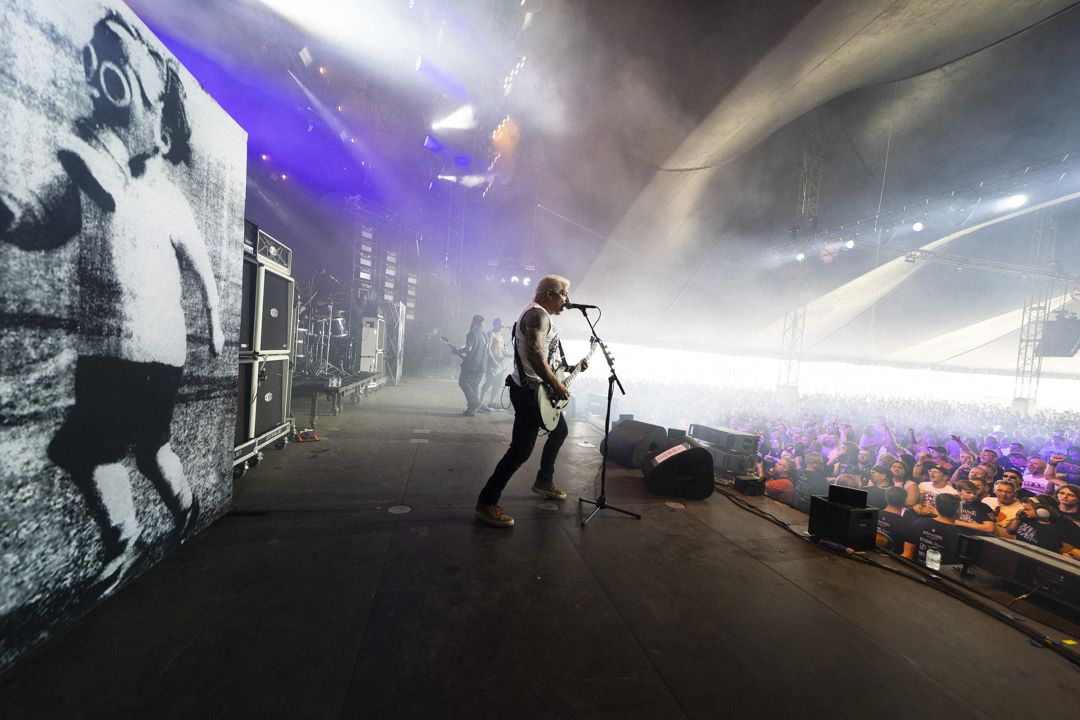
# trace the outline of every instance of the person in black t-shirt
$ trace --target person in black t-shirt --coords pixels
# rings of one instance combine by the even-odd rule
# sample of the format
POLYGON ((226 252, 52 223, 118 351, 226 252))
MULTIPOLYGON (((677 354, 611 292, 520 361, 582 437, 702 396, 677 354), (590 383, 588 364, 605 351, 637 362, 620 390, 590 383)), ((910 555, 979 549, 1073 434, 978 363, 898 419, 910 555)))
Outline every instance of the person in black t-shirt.
POLYGON ((907 494, 904 488, 892 485, 884 490, 886 500, 884 509, 879 513, 876 543, 879 547, 896 552, 903 552, 904 544, 910 532, 910 526, 914 514, 905 508, 907 494))
POLYGON ((956 521, 957 526, 978 534, 992 534, 995 524, 993 511, 978 498, 979 489, 975 483, 969 480, 959 480, 957 485, 961 501, 961 505, 956 521))
POLYGON ((927 565, 927 555, 935 550, 939 555, 939 561, 941 565, 957 564, 961 529, 954 524, 960 509, 961 501, 959 495, 949 494, 940 494, 934 500, 937 516, 917 519, 912 524, 908 540, 905 542, 903 556, 908 559, 917 561, 920 565, 927 565))
POLYGON ((1062 549, 1063 541, 1060 527, 1055 522, 1058 516, 1057 510, 1039 496, 1027 498, 1023 502, 1023 507, 1006 527, 1007 532, 1021 542, 1029 543, 1050 551, 1060 553, 1062 549))
POLYGON ((1061 531, 1063 541, 1068 547, 1063 550, 1065 554, 1076 559, 1080 560, 1080 487, 1068 484, 1058 488, 1055 497, 1058 502, 1059 517, 1057 523, 1061 531))
POLYGON ((870 484, 867 488, 867 506, 881 509, 885 508, 887 503, 886 490, 890 485, 891 481, 891 473, 887 467, 879 465, 875 465, 871 469, 869 473, 870 484))

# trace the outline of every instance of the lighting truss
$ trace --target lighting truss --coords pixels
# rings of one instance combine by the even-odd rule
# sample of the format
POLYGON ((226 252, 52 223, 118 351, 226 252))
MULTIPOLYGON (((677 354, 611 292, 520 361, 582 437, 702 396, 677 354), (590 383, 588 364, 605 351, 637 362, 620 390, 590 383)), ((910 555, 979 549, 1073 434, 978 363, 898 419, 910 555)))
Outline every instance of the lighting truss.
MULTIPOLYGON (((1017 168, 985 180, 941 193, 879 213, 850 221, 833 228, 817 231, 799 240, 780 243, 770 247, 769 251, 776 257, 792 258, 800 251, 812 256, 811 248, 830 247, 843 247, 853 240, 858 247, 860 240, 872 240, 875 244, 879 233, 883 235, 898 229, 911 226, 914 221, 922 221, 950 214, 966 217, 989 202, 1004 199, 1037 188, 1066 187, 1067 183, 1080 184, 1080 151, 1070 151, 1061 155, 1017 168)), ((908 250, 899 255, 909 255, 908 250)))
POLYGON ((887 247, 881 247, 865 245, 856 248, 863 251, 878 253, 892 257, 903 257, 907 262, 914 263, 920 261, 944 264, 960 269, 973 269, 1017 276, 1023 278, 1058 281, 1069 283, 1080 283, 1080 274, 1063 272, 1059 267, 1039 267, 1009 263, 986 259, 918 249, 910 250, 893 250, 887 247))

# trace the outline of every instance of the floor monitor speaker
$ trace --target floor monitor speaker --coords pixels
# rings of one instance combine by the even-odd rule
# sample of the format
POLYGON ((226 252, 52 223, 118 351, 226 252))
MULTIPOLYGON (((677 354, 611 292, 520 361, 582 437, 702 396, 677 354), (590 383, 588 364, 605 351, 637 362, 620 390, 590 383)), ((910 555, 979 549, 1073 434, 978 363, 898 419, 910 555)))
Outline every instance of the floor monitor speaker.
POLYGON ((724 427, 716 428, 692 423, 687 434, 692 437, 705 443, 714 448, 744 455, 753 455, 757 453, 759 438, 756 434, 744 432, 724 427))
POLYGON ((641 468, 649 453, 667 447, 667 430, 660 426, 633 420, 626 420, 613 427, 608 434, 607 444, 601 443, 600 451, 610 460, 625 467, 641 468))
POLYGON ((658 453, 649 453, 643 465, 646 486, 650 493, 657 495, 697 500, 701 500, 710 496, 714 491, 713 458, 709 452, 692 441, 685 441, 658 453))

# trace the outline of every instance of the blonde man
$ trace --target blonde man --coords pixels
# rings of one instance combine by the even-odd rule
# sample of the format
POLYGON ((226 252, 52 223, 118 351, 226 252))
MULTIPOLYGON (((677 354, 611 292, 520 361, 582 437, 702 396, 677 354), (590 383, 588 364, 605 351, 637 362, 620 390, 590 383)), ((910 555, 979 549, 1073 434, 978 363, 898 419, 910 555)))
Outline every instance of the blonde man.
MULTIPOLYGON (((502 492, 515 472, 531 456, 541 424, 537 396, 539 384, 547 384, 559 399, 568 399, 569 392, 556 376, 552 368, 562 361, 559 334, 551 318, 561 313, 569 299, 569 279, 556 275, 547 275, 537 282, 533 300, 520 315, 512 332, 512 342, 514 367, 509 388, 510 400, 516 410, 511 444, 479 495, 475 513, 478 520, 495 527, 512 527, 515 521, 497 505, 502 492)), ((567 494, 555 485, 553 478, 555 461, 568 432, 565 418, 561 417, 557 427, 548 434, 542 453, 540 468, 531 491, 545 498, 563 500, 567 494)))

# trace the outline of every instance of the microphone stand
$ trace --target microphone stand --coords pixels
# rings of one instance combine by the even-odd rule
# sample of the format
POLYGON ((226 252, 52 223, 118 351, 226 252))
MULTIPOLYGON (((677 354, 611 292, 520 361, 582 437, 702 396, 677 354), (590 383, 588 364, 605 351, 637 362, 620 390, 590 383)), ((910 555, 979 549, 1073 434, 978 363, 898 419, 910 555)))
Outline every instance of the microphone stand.
POLYGON ((608 444, 614 388, 617 385, 621 393, 625 396, 625 391, 614 369, 614 362, 605 345, 596 334, 595 326, 588 316, 585 307, 580 309, 592 332, 592 336, 597 342, 602 351, 609 368, 607 400, 602 453, 603 457, 600 478, 600 493, 593 501, 579 497, 579 508, 582 503, 594 505, 595 509, 581 522, 583 529, 587 524, 600 510, 608 509, 628 515, 640 520, 641 515, 608 504, 606 498, 606 475, 608 444))

